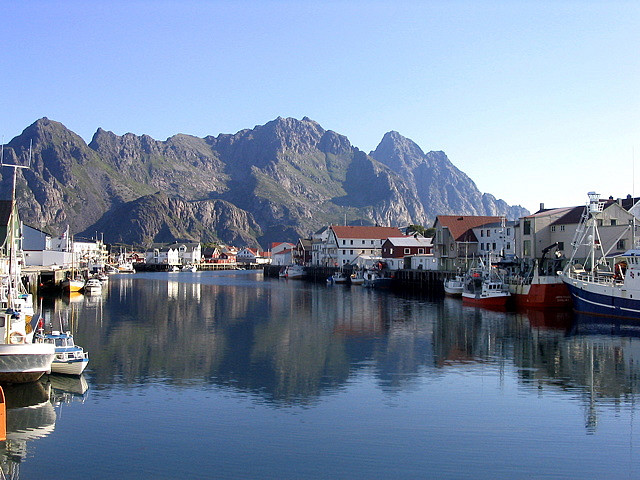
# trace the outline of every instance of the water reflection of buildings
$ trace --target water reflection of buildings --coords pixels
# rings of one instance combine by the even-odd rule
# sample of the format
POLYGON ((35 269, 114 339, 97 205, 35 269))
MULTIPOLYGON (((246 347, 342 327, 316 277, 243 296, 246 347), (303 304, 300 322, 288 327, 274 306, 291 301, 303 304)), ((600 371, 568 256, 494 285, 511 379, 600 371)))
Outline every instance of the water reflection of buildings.
MULTIPOLYGON (((531 311, 518 314, 488 311, 463 305, 458 299, 404 298, 391 294, 354 287, 330 287, 275 280, 256 281, 254 276, 246 274, 235 276, 201 276, 201 284, 163 279, 114 279, 104 306, 104 321, 98 323, 88 305, 83 303, 77 336, 84 348, 96 353, 92 358, 94 379, 99 383, 142 381, 147 377, 161 378, 172 383, 203 381, 251 392, 275 403, 307 403, 346 384, 351 378, 362 373, 371 374, 382 388, 396 391, 416 385, 424 376, 444 376, 456 369, 473 369, 475 365, 495 366, 478 375, 512 370, 521 386, 537 395, 545 392, 584 396, 584 405, 623 402, 638 394, 638 342, 628 327, 607 325, 605 335, 596 334, 567 311, 531 311)), ((60 304, 61 308, 73 309, 75 305, 60 304)))

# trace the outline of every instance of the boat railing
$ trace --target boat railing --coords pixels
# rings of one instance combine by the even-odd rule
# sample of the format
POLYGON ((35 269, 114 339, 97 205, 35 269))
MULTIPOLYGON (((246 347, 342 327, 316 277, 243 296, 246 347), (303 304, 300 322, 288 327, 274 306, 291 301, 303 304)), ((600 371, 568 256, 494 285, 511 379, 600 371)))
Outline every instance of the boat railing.
POLYGON ((616 278, 612 275, 608 275, 598 274, 594 276, 584 270, 579 272, 570 272, 566 275, 570 278, 579 281, 608 286, 619 286, 624 284, 623 280, 616 278))

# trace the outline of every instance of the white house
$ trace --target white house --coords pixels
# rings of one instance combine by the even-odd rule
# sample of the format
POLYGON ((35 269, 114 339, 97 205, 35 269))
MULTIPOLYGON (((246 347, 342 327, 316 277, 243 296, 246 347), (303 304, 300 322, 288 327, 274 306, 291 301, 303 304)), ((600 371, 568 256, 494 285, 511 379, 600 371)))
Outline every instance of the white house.
POLYGON ((512 258, 515 254, 515 227, 518 222, 512 221, 507 221, 503 218, 500 222, 494 222, 475 227, 472 230, 478 242, 477 251, 478 255, 484 257, 489 256, 491 262, 496 262, 502 258, 512 258))
POLYGON ((192 243, 178 243, 173 245, 178 251, 179 260, 182 265, 191 264, 193 265, 201 263, 202 253, 201 244, 198 242, 194 242, 192 243))
POLYGON ((248 263, 263 264, 267 264, 271 262, 271 256, 270 252, 261 252, 257 249, 251 248, 244 248, 237 253, 236 259, 237 263, 248 263))
POLYGON ((294 253, 295 245, 291 243, 287 242, 273 242, 271 245, 271 261, 272 265, 290 265, 294 263, 294 253))
POLYGON ((404 235, 398 228, 392 227, 360 226, 329 226, 325 248, 326 256, 324 260, 328 266, 341 266, 354 263, 359 256, 380 256, 383 242, 390 237, 400 237, 404 235))
POLYGON ((94 268, 94 267, 103 268, 106 259, 107 253, 104 243, 99 240, 75 239, 66 232, 62 235, 55 237, 27 225, 23 225, 23 248, 26 265, 39 266, 70 266, 94 268))
POLYGON ((179 253, 175 245, 169 245, 167 246, 161 246, 151 249, 146 252, 146 264, 167 265, 180 265, 179 253))

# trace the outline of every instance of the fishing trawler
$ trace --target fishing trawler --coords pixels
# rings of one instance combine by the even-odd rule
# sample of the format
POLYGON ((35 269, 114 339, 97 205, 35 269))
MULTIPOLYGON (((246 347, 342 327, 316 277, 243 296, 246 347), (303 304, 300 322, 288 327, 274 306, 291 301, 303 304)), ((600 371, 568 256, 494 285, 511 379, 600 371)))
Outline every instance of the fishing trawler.
POLYGON ((472 268, 465 277, 462 295, 463 304, 491 308, 505 308, 511 296, 502 276, 496 268, 492 267, 487 258, 486 263, 480 258, 480 266, 476 268, 472 268))
POLYGON ((559 275, 570 291, 573 302, 573 307, 576 312, 613 317, 640 319, 640 249, 636 248, 626 251, 612 267, 607 260, 598 229, 598 214, 603 210, 603 205, 599 200, 599 194, 589 191, 589 200, 576 234, 577 240, 573 242, 574 249, 570 261, 559 275), (586 245, 589 249, 583 265, 578 262, 577 252, 580 247, 586 245))

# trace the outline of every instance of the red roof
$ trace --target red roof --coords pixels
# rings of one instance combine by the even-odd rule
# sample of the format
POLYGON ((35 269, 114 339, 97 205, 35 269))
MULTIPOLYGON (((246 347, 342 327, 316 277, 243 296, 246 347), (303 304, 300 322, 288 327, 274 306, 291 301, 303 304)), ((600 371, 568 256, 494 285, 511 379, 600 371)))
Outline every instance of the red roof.
POLYGON ((378 239, 383 240, 389 237, 396 237, 403 236, 402 232, 397 227, 357 226, 331 226, 330 228, 334 231, 337 238, 344 239, 378 239))
POLYGON ((461 240, 464 234, 471 229, 487 224, 501 221, 501 216, 471 216, 449 215, 438 215, 436 218, 436 223, 448 228, 452 236, 456 241, 461 240))

